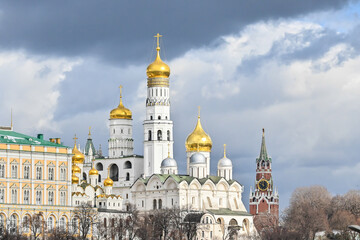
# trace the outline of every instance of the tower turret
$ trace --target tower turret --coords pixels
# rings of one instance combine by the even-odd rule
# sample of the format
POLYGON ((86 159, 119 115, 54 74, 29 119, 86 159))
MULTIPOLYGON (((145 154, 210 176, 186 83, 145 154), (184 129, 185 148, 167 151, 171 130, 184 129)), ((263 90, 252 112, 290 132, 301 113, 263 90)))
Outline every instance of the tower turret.
POLYGON ((119 157, 133 155, 133 142, 132 133, 133 129, 132 124, 132 112, 128 109, 124 107, 122 99, 122 87, 120 84, 120 102, 117 108, 113 109, 110 113, 110 137, 108 141, 108 152, 110 158, 117 158, 119 157))
POLYGON ((263 128, 261 148, 259 156, 256 160, 256 171, 255 188, 250 193, 250 201, 249 205, 251 214, 259 216, 265 215, 266 213, 274 215, 278 220, 279 214, 279 196, 277 191, 273 183, 272 172, 272 158, 268 155, 265 142, 265 131, 263 128))
POLYGON ((168 146, 170 146, 169 150, 171 157, 173 154, 173 123, 170 116, 170 98, 169 83, 170 69, 168 65, 161 60, 160 53, 160 44, 159 40, 162 35, 158 34, 156 35, 157 41, 156 56, 155 61, 148 66, 147 71, 147 83, 146 118, 143 123, 144 129, 144 175, 148 176, 154 173, 161 173, 161 161, 166 158, 168 154, 168 146))

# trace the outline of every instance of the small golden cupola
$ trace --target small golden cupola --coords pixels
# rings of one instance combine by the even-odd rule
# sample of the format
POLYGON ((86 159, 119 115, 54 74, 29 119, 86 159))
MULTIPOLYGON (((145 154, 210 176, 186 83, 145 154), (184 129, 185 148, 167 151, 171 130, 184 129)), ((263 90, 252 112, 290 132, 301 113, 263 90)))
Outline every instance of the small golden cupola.
POLYGON ((112 187, 113 185, 113 181, 110 177, 110 173, 109 175, 110 170, 108 167, 108 173, 107 177, 104 181, 104 186, 107 187, 112 187))
POLYGON ((73 173, 72 178, 72 184, 78 184, 79 182, 79 178, 74 174, 76 173, 73 173))
POLYGON ((122 100, 122 87, 120 84, 120 102, 117 108, 111 110, 110 115, 110 119, 132 119, 132 112, 128 109, 124 107, 122 100))
POLYGON ((81 172, 80 166, 79 168, 76 164, 73 163, 72 168, 72 173, 74 174, 78 174, 76 173, 80 174, 81 172))
POLYGON ((200 106, 199 108, 199 112, 197 124, 193 132, 188 136, 186 140, 185 145, 187 152, 193 152, 197 151, 204 152, 211 152, 212 145, 212 141, 210 137, 203 129, 200 120, 200 106))
POLYGON ((170 69, 168 65, 161 60, 160 53, 160 49, 159 38, 163 36, 161 35, 158 32, 158 34, 153 37, 156 37, 157 39, 157 47, 156 49, 157 53, 155 61, 150 64, 147 68, 147 69, 146 73, 148 78, 169 78, 170 74, 170 69))
POLYGON ((95 167, 94 164, 94 160, 93 158, 92 164, 92 168, 89 172, 89 175, 99 175, 98 171, 95 167))
POLYGON ((75 139, 74 147, 72 152, 73 156, 72 158, 72 162, 76 164, 83 164, 83 163, 85 159, 84 153, 83 155, 77 148, 76 144, 76 140, 78 139, 75 134, 74 141, 75 139))

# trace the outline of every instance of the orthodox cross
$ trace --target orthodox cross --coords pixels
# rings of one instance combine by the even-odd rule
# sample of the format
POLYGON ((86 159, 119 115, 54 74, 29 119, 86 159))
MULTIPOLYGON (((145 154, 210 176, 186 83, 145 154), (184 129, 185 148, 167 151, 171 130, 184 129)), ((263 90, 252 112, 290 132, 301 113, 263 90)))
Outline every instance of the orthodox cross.
POLYGON ((159 39, 161 39, 159 38, 163 36, 161 35, 158 33, 156 33, 158 34, 153 37, 157 38, 157 48, 160 48, 159 44, 160 45, 159 39))

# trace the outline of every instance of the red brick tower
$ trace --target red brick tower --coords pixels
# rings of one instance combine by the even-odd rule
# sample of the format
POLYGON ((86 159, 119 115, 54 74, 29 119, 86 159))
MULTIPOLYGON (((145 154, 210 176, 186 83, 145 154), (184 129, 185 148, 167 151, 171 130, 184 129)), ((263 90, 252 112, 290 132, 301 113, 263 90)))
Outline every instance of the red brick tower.
POLYGON ((255 189, 250 188, 250 201, 249 205, 251 214, 256 216, 263 215, 267 215, 271 214, 278 219, 279 215, 279 196, 277 190, 274 185, 272 175, 272 159, 267 153, 265 142, 264 129, 263 130, 261 149, 260 154, 256 161, 256 172, 255 189))

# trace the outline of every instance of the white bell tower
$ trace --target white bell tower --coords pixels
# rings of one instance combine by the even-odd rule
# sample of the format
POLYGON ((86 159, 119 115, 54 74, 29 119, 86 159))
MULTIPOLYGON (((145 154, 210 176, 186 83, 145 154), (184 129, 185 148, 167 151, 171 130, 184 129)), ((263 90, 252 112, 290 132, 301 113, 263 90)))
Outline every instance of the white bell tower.
POLYGON ((157 39, 157 49, 156 47, 157 55, 155 61, 148 66, 147 71, 147 87, 148 85, 146 104, 146 118, 143 123, 144 129, 144 175, 148 176, 155 173, 161 173, 161 161, 166 158, 168 154, 173 155, 173 123, 170 117, 170 101, 169 80, 170 70, 169 66, 162 61, 160 57, 160 51, 159 38, 162 37, 159 33, 155 36, 157 39))

